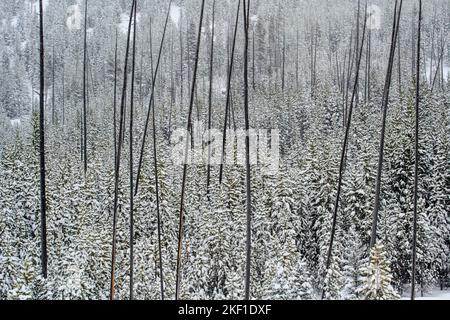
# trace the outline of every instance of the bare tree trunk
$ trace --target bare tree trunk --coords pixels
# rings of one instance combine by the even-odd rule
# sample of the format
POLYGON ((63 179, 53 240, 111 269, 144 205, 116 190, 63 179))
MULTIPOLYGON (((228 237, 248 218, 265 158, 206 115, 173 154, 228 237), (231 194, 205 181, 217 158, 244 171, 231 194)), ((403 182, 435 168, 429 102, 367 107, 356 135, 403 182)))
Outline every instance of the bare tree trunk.
POLYGON ((411 295, 411 300, 415 299, 416 266, 417 254, 417 221, 418 217, 417 213, 418 193, 418 184, 419 160, 419 120, 420 112, 419 108, 420 100, 420 61, 421 39, 422 6, 422 0, 419 0, 419 14, 418 31, 417 50, 416 73, 416 98, 415 103, 416 115, 415 138, 415 167, 414 190, 414 213, 413 236, 413 242, 412 249, 413 253, 412 272, 411 295))
POLYGON ((134 191, 133 186, 134 176, 133 172, 134 168, 133 160, 133 136, 134 104, 135 75, 136 61, 136 27, 137 21, 136 17, 137 13, 137 0, 135 0, 134 9, 133 37, 132 60, 131 90, 130 97, 130 109, 129 132, 129 150, 130 172, 129 172, 130 190, 130 249, 130 300, 133 300, 134 296, 134 191))
POLYGON ((40 144, 40 204, 41 232, 40 236, 41 244, 41 261, 42 275, 46 280, 47 276, 47 236, 46 213, 47 204, 46 203, 46 174, 45 151, 45 109, 44 105, 45 85, 45 64, 44 41, 44 27, 43 22, 44 18, 43 9, 43 0, 39 0, 40 20, 40 92, 40 115, 39 122, 40 144))
POLYGON ((211 140, 212 118, 212 107, 213 85, 213 80, 214 73, 213 75, 214 61, 214 48, 215 26, 215 0, 214 0, 212 10, 212 27, 211 36, 210 59, 210 63, 209 76, 210 80, 209 87, 209 99, 208 106, 209 104, 208 121, 208 156, 207 179, 207 194, 209 200, 210 198, 210 190, 211 168, 211 140))
MULTIPOLYGON (((177 258, 176 279, 175 300, 179 300, 181 288, 181 284, 182 246, 184 231, 184 206, 186 186, 187 174, 188 157, 189 145, 189 136, 186 137, 185 156, 183 170, 183 175, 181 191, 181 196, 179 216, 178 246, 177 258)), ((202 1, 198 31, 195 62, 192 83, 188 118, 187 121, 187 128, 186 133, 191 132, 192 128, 192 117, 194 100, 197 77, 198 66, 200 49, 204 10, 205 0, 202 1)))
POLYGON ((251 266, 251 219, 252 211, 251 188, 251 174, 250 155, 249 110, 249 95, 248 91, 249 87, 248 78, 248 49, 249 43, 248 38, 249 18, 248 14, 250 6, 250 0, 248 0, 248 7, 246 7, 246 0, 243 0, 244 8, 244 25, 245 37, 244 60, 244 109, 245 119, 246 141, 246 208, 247 214, 246 259, 245 291, 245 300, 250 300, 250 288, 251 266))
MULTIPOLYGON (((353 108, 355 101, 358 88, 360 68, 362 59, 364 45, 366 33, 367 9, 367 1, 366 4, 366 14, 363 30, 361 45, 357 44, 357 46, 359 49, 358 57, 357 66, 353 91, 349 108, 349 112, 347 122, 345 134, 341 156, 340 163, 339 175, 337 192, 334 209, 333 216, 331 233, 329 246, 327 256, 326 269, 326 273, 330 267, 333 249, 334 240, 336 231, 337 221, 337 216, 342 186, 342 181, 345 168, 345 159, 347 152, 348 142, 350 131, 352 118, 353 108)), ((325 297, 325 290, 322 291, 322 299, 326 298, 325 297)))
POLYGON ((88 65, 87 58, 87 20, 88 0, 85 0, 84 31, 84 54, 83 77, 83 149, 84 169, 84 173, 86 176, 88 163, 87 154, 87 93, 87 83, 86 85, 87 77, 87 63, 88 65))
POLYGON ((225 153, 227 134, 228 121, 230 109, 231 99, 231 85, 233 70, 234 58, 237 32, 239 21, 239 16, 241 0, 238 0, 238 4, 235 23, 233 39, 231 54, 229 65, 227 81, 227 93, 225 111, 223 135, 222 150, 221 160, 219 172, 219 183, 222 184, 223 178, 223 172, 225 157, 225 153))
POLYGON ((123 83, 120 112, 119 131, 119 136, 117 150, 117 159, 115 165, 115 174, 114 197, 113 229, 112 248, 110 293, 110 300, 114 300, 115 296, 115 271, 116 253, 117 215, 118 209, 119 187, 120 174, 121 156, 123 142, 122 138, 125 124, 124 121, 125 105, 127 93, 128 67, 129 51, 130 47, 131 29, 136 2, 137 1, 133 0, 132 5, 128 27, 128 31, 123 76, 123 83))
POLYGON ((398 0, 396 0, 395 4, 391 45, 390 54, 384 90, 382 105, 383 114, 381 134, 379 154, 378 165, 378 170, 376 183, 375 200, 373 215, 371 238, 370 248, 375 246, 376 242, 379 206, 380 206, 381 182, 381 178, 383 166, 384 154, 384 147, 386 126, 387 112, 392 76, 392 71, 394 62, 396 46, 402 7, 403 0, 400 0, 400 3, 398 7, 398 0))
POLYGON ((116 163, 117 159, 117 66, 118 38, 118 33, 116 28, 115 52, 114 65, 114 78, 113 99, 113 128, 114 156, 114 163, 116 163))
POLYGON ((52 125, 55 125, 55 50, 54 45, 53 43, 52 56, 52 125))
POLYGON ((172 0, 170 0, 165 21, 164 28, 159 51, 156 67, 154 73, 152 76, 152 84, 150 100, 146 120, 142 140, 142 144, 140 152, 140 156, 137 173, 135 189, 135 195, 137 195, 139 188, 140 177, 142 168, 143 160, 145 149, 146 140, 148 131, 148 127, 150 120, 152 105, 154 101, 156 81, 160 64, 164 43, 170 11, 172 0))

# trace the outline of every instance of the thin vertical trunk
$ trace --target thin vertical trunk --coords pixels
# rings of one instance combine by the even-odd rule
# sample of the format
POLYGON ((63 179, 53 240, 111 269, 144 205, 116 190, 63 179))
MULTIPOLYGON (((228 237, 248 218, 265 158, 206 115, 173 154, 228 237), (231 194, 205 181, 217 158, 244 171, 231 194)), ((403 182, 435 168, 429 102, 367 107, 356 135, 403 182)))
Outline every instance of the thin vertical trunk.
POLYGON ((415 104, 416 114, 415 137, 415 169, 414 192, 414 212, 413 235, 413 242, 412 249, 413 253, 412 270, 411 297, 411 301, 415 299, 416 266, 417 254, 417 221, 418 185, 419 157, 419 120, 420 112, 419 108, 420 100, 420 60, 421 32, 422 10, 422 0, 419 0, 419 14, 418 31, 417 50, 416 73, 416 97, 415 104))
POLYGON ((84 31, 84 54, 83 77, 83 149, 84 169, 84 173, 86 176, 88 163, 87 154, 87 83, 86 85, 87 77, 87 24, 87 20, 88 0, 85 0, 84 31))
POLYGON ((387 111, 389 100, 389 96, 391 84, 393 67, 398 33, 403 0, 400 0, 400 3, 398 7, 398 0, 396 0, 395 5, 392 36, 390 54, 387 71, 382 103, 383 116, 382 123, 381 135, 379 152, 378 167, 375 196, 375 202, 372 220, 372 227, 370 248, 373 248, 376 244, 378 217, 380 203, 381 185, 381 179, 384 157, 384 148, 386 125, 387 115, 387 111))
POLYGON ((52 125, 56 124, 55 123, 55 48, 53 43, 52 56, 52 125))
POLYGON ((142 144, 140 152, 140 156, 137 173, 135 189, 135 195, 137 195, 139 188, 140 177, 143 163, 143 159, 145 150, 146 140, 148 131, 148 127, 150 120, 152 106, 154 101, 155 91, 156 82, 162 54, 167 27, 170 11, 172 0, 171 0, 168 7, 164 27, 163 34, 161 40, 157 62, 155 70, 152 76, 152 84, 150 100, 147 114, 146 119, 142 140, 142 144))
POLYGON ((236 40, 237 36, 237 32, 239 21, 239 16, 241 0, 238 0, 238 4, 235 22, 233 40, 230 59, 227 80, 227 86, 226 101, 223 134, 222 151, 220 166, 219 173, 219 183, 222 184, 223 178, 223 170, 224 166, 226 145, 227 133, 228 121, 230 109, 231 99, 231 85, 233 70, 234 59, 236 40))
POLYGON ((181 11, 179 25, 179 31, 180 51, 180 111, 181 113, 183 109, 184 97, 184 70, 183 49, 184 51, 183 45, 182 24, 182 19, 183 15, 182 14, 182 9, 181 11))
POLYGON ((120 108, 119 135, 117 150, 117 159, 115 165, 115 174, 114 197, 113 229, 112 246, 110 289, 110 300, 114 300, 115 296, 115 271, 116 253, 117 215, 118 209, 119 187, 121 156, 123 141, 122 139, 125 123, 124 124, 125 107, 127 92, 128 69, 129 51, 130 47, 131 29, 135 5, 136 5, 135 0, 133 0, 132 5, 128 27, 127 43, 126 48, 124 66, 122 95, 120 108))
POLYGON ((401 71, 402 73, 401 62, 401 46, 400 35, 398 35, 398 51, 397 49, 398 57, 398 83, 399 97, 401 97, 402 93, 402 78, 401 71))
POLYGON ((62 72, 62 120, 63 128, 65 125, 65 60, 63 55, 62 72))
POLYGON ((282 57, 282 92, 284 92, 285 86, 285 70, 286 52, 286 31, 284 25, 284 19, 283 22, 283 38, 282 57))
POLYGON ((210 197, 210 191, 211 169, 211 140, 212 118, 212 107, 213 85, 214 55, 214 48, 215 26, 215 0, 214 0, 212 10, 212 25, 211 38, 210 57, 209 80, 210 81, 209 86, 209 99, 208 103, 209 107, 208 116, 208 157, 207 178, 207 192, 208 200, 210 197))
POLYGON ((246 242, 246 262, 245 285, 245 300, 250 300, 250 289, 251 267, 251 219, 252 211, 251 188, 251 174, 250 157, 249 114, 249 95, 248 91, 249 87, 248 78, 248 49, 249 43, 248 39, 249 19, 248 13, 250 6, 250 0, 243 0, 244 6, 244 29, 245 37, 244 60, 244 109, 245 119, 246 141, 246 211, 247 219, 246 242), (248 7, 246 7, 246 1, 248 1, 248 7))
POLYGON ((296 85, 297 91, 299 88, 299 30, 297 26, 296 39, 296 62, 295 66, 296 70, 296 85))
MULTIPOLYGON (((186 139, 185 152, 185 156, 183 168, 183 174, 180 201, 179 221, 177 258, 176 273, 176 277, 175 300, 179 300, 181 288, 182 245, 184 232, 184 208, 187 174, 189 143, 189 138, 187 135, 186 139)), ((187 122, 187 127, 186 134, 192 131, 192 116, 197 76, 201 39, 205 1, 206 0, 202 0, 199 25, 198 29, 196 51, 195 62, 191 87, 189 110, 187 122)))
POLYGON ((114 65, 114 78, 113 99, 113 128, 114 156, 114 163, 116 163, 117 159, 117 66, 118 60, 117 62, 118 42, 118 32, 116 28, 115 52, 114 65))
POLYGON ((43 0, 39 0, 40 18, 40 89, 40 113, 39 122, 40 144, 40 206, 41 232, 40 236, 41 244, 41 261, 42 275, 46 280, 47 276, 47 237, 46 214, 46 174, 45 151, 45 115, 44 100, 45 90, 44 86, 45 82, 45 74, 44 76, 45 68, 44 37, 43 22, 44 18, 43 9, 43 0))
MULTIPOLYGON (((160 276, 160 287, 161 299, 165 301, 164 276, 163 270, 162 247, 162 224, 160 210, 160 203, 159 180, 158 164, 157 149, 156 128, 155 115, 155 98, 151 99, 152 107, 152 127, 153 149, 154 168, 155 186, 155 192, 157 212, 157 224, 158 246, 158 265, 160 276)), ((151 74, 154 75, 153 56, 153 44, 152 27, 152 23, 150 20, 150 56, 151 74)), ((156 81, 155 77, 152 81, 156 81)), ((169 9, 170 12, 170 6, 169 9)))
POLYGON ((131 88, 130 99, 130 109, 129 132, 129 152, 130 170, 129 174, 130 192, 130 260, 130 300, 133 300, 134 296, 134 200, 133 179, 134 181, 133 172, 134 168, 133 161, 133 136, 134 104, 135 74, 136 60, 136 27, 137 21, 136 17, 137 13, 137 0, 135 0, 134 9, 133 37, 132 60, 131 88))
MULTIPOLYGON (((360 69, 362 58, 365 39, 366 34, 367 8, 367 0, 366 3, 366 16, 363 29, 361 44, 362 45, 356 44, 359 49, 355 78, 351 100, 349 108, 349 112, 348 116, 343 145, 340 161, 339 177, 338 182, 337 193, 334 208, 330 241, 327 256, 326 269, 326 273, 330 267, 333 251, 333 246, 335 237, 337 222, 337 217, 342 186, 343 175, 345 168, 345 158, 347 153, 348 143, 349 138, 352 119, 353 109, 355 102, 357 92, 358 88, 360 69)), ((325 290, 323 290, 322 295, 322 299, 326 298, 325 297, 325 290)))

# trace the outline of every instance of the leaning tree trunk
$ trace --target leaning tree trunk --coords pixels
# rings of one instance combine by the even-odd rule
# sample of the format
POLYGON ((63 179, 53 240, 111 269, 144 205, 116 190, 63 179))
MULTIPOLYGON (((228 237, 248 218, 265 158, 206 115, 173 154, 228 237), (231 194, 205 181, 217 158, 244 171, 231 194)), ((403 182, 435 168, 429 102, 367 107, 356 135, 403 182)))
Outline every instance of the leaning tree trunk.
POLYGON ((176 270, 176 277, 175 300, 178 300, 180 295, 181 287, 182 244, 184 232, 184 205, 186 188, 188 157, 189 147, 189 134, 192 129, 192 116, 197 76, 201 39, 205 1, 206 0, 202 0, 199 25, 198 28, 196 52, 192 83, 191 84, 191 91, 186 134, 185 155, 183 167, 183 174, 181 190, 180 203, 179 220, 178 243, 177 261, 176 270))
POLYGON ((239 16, 241 0, 238 0, 238 4, 235 22, 233 40, 231 52, 231 56, 229 62, 228 74, 227 79, 227 91, 225 111, 223 135, 221 160, 220 164, 219 173, 219 183, 222 184, 223 178, 223 173, 225 157, 226 144, 228 123, 229 119, 231 100, 231 86, 233 70, 234 59, 236 39, 239 20, 239 16))
POLYGON ((41 242, 41 261, 42 275, 46 280, 47 276, 47 237, 46 214, 46 174, 45 151, 45 107, 44 109, 45 81, 44 73, 45 67, 44 39, 43 20, 44 19, 43 12, 43 0, 39 0, 40 16, 40 115, 39 122, 40 144, 40 196, 41 230, 40 238, 41 242))
POLYGON ((412 270, 411 299, 411 300, 415 300, 415 289, 416 271, 417 249, 417 214, 418 192, 418 183, 419 161, 419 119, 420 87, 420 67, 421 33, 422 11, 422 0, 419 0, 419 14, 418 31, 417 50, 416 73, 416 97, 415 104, 416 114, 415 137, 415 169, 414 192, 414 212, 413 235, 413 242, 412 249, 413 253, 412 270))
POLYGON ((125 105, 127 93, 128 68, 129 52, 131 33, 131 28, 136 1, 133 0, 132 5, 128 27, 127 43, 126 48, 124 67, 123 85, 120 109, 119 134, 117 149, 117 159, 115 165, 115 174, 114 197, 113 227, 112 251, 111 266, 110 291, 110 300, 114 300, 115 294, 115 273, 116 251, 117 217, 118 207, 119 187, 121 156, 123 142, 122 135, 123 137, 124 127, 125 105))
POLYGON ((114 154, 114 163, 116 163, 117 159, 117 62, 118 40, 118 33, 116 28, 115 52, 114 65, 114 78, 113 99, 113 132, 114 154))
POLYGON ((130 235, 130 278, 130 300, 133 300, 134 296, 134 228, 134 196, 133 179, 134 181, 133 172, 134 168, 133 161, 133 136, 134 100, 135 79, 136 57, 136 29, 137 21, 136 17, 137 13, 137 0, 135 0, 134 9, 133 37, 132 60, 131 88, 130 99, 130 109, 129 132, 129 158, 130 166, 129 164, 130 173, 129 171, 130 191, 130 235))
POLYGON ((381 179, 384 156, 384 149, 386 125, 387 115, 387 111, 389 100, 390 86, 391 88, 392 73, 395 55, 396 46, 402 7, 403 0, 401 0, 397 11, 398 0, 396 0, 395 4, 391 45, 390 54, 387 71, 382 103, 383 116, 382 123, 381 135, 379 152, 378 167, 375 196, 375 202, 372 220, 371 242, 369 247, 373 248, 377 241, 376 237, 377 233, 378 215, 380 203, 381 185, 381 179))
POLYGON ((145 123, 143 135, 139 161, 136 180, 135 191, 135 195, 137 195, 139 190, 139 186, 140 178, 143 162, 144 157, 146 140, 148 131, 148 127, 150 120, 152 106, 153 106, 155 91, 156 82, 162 54, 167 27, 170 11, 172 0, 170 0, 168 8, 164 28, 162 37, 157 61, 155 69, 154 74, 152 74, 152 85, 149 105, 145 123))
POLYGON ((83 77, 83 149, 84 169, 84 173, 86 176, 87 170, 87 114, 87 85, 86 83, 88 75, 87 74, 87 66, 88 62, 87 59, 87 18, 88 0, 85 1, 84 30, 84 54, 83 77))
POLYGON ((212 107, 213 85, 213 79, 214 57, 214 48, 215 26, 215 0, 214 0, 212 10, 212 23, 211 38, 210 57, 209 76, 210 80, 209 87, 209 94, 208 103, 209 107, 208 114, 208 135, 209 133, 208 142, 208 156, 207 177, 207 195, 210 200, 210 191, 211 169, 211 140, 212 118, 212 107))
MULTIPOLYGON (((366 12, 365 19, 362 36, 361 45, 357 44, 357 46, 359 49, 356 73, 352 96, 348 112, 347 124, 346 124, 344 141, 340 160, 340 164, 338 184, 337 192, 334 209, 332 222, 332 226, 329 246, 327 256, 326 267, 325 272, 327 272, 330 266, 331 262, 332 255, 337 223, 337 217, 342 186, 342 181, 345 168, 345 158, 347 153, 348 141, 350 132, 353 110, 357 93, 359 80, 360 69, 362 58, 365 39, 366 33, 367 9, 367 1, 366 4, 366 12)), ((325 297, 325 290, 322 291, 322 299, 326 298, 325 297)))
POLYGON ((250 128, 249 123, 249 90, 248 67, 248 54, 249 40, 248 36, 249 22, 249 18, 250 0, 248 0, 248 8, 246 5, 246 0, 243 0, 244 14, 244 33, 245 37, 244 58, 244 109, 245 119, 246 141, 246 204, 247 225, 246 236, 246 262, 245 285, 245 300, 250 300, 250 288, 251 266, 251 217, 252 211, 251 188, 251 177, 250 154, 250 139, 249 132, 250 128))

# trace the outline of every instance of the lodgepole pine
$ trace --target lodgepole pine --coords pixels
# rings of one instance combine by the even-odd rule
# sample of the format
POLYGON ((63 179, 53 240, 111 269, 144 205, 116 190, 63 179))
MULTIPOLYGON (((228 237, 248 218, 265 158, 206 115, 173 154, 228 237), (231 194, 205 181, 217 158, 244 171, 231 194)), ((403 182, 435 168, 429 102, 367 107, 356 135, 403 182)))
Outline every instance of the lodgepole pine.
MULTIPOLYGON (((357 44, 359 51, 358 56, 356 73, 355 78, 351 100, 348 112, 347 122, 345 130, 345 135, 341 154, 338 184, 337 193, 334 207, 330 240, 327 254, 326 269, 326 273, 330 267, 331 261, 334 241, 335 237, 337 222, 337 217, 342 186, 342 181, 345 168, 345 158, 347 153, 348 143, 350 132, 353 111, 358 88, 359 80, 360 69, 362 58, 366 33, 367 9, 367 0, 366 2, 365 9, 366 13, 365 21, 364 23, 362 36, 361 45, 357 44)), ((325 297, 325 290, 322 291, 322 299, 326 298, 325 297)))
POLYGON ((114 197, 113 229, 112 246, 110 289, 110 300, 114 300, 115 296, 115 273, 116 251, 117 216, 118 208, 119 186, 119 180, 121 160, 121 154, 123 142, 122 138, 124 130, 124 116, 127 91, 128 69, 129 52, 130 46, 131 28, 136 0, 133 0, 132 5, 128 27, 127 43, 125 55, 123 83, 122 94, 120 108, 119 135, 117 150, 117 159, 115 165, 115 174, 114 197))
MULTIPOLYGON (((158 244, 158 253, 159 257, 158 259, 159 265, 160 279, 160 283, 161 299, 165 301, 164 284, 163 264, 162 257, 162 229, 161 225, 160 204, 159 180, 158 167, 157 146, 156 133, 155 110, 155 100, 153 97, 152 104, 152 125, 153 147, 154 171, 155 182, 155 186, 157 214, 157 222, 158 244)), ((153 75, 153 46, 152 27, 152 22, 150 19, 150 40, 151 72, 153 75)))
POLYGON ((418 192, 418 183, 419 161, 419 122, 420 86, 420 61, 421 39, 422 6, 422 0, 419 0, 419 12, 418 31, 417 50, 416 73, 416 92, 415 107, 416 111, 415 138, 415 166, 414 189, 414 212, 413 235, 413 240, 412 249, 413 253, 412 270, 411 297, 411 301, 415 299, 416 266, 417 254, 417 214, 418 192))
POLYGON ((136 29, 137 21, 136 17, 137 13, 137 0, 135 0, 134 9, 133 37, 132 60, 131 88, 130 99, 130 109, 129 132, 129 144, 130 170, 129 174, 130 188, 130 228, 129 232, 130 240, 130 294, 130 300, 133 300, 134 296, 134 228, 134 196, 133 179, 134 181, 133 172, 134 168, 133 163, 133 129, 134 107, 135 76, 136 62, 136 29))
POLYGON ((114 153, 114 163, 116 163, 117 159, 117 63, 118 41, 118 32, 116 28, 115 48, 114 69, 114 78, 113 99, 113 131, 114 153))
POLYGON ((400 4, 398 4, 398 0, 396 0, 395 4, 391 45, 390 54, 383 95, 382 106, 383 114, 381 134, 379 153, 378 166, 375 195, 375 203, 373 212, 371 238, 370 247, 373 248, 376 244, 376 240, 379 208, 380 204, 381 184, 381 179, 384 156, 384 147, 386 126, 387 112, 392 76, 393 67, 398 33, 403 0, 400 0, 400 4))
MULTIPOLYGON (((181 196, 179 216, 178 246, 176 272, 176 279, 175 300, 179 300, 181 288, 181 271, 182 245, 184 230, 184 204, 186 187, 187 173, 189 142, 189 135, 186 136, 185 155, 183 170, 183 175, 181 191, 181 196)), ((192 82, 191 87, 189 110, 186 133, 191 132, 192 126, 192 116, 197 76, 201 39, 205 1, 206 0, 202 0, 199 25, 198 29, 196 51, 195 62, 192 82)))
POLYGON ((170 0, 165 21, 163 33, 162 37, 157 61, 155 69, 154 74, 152 74, 152 83, 150 99, 144 129, 141 148, 136 180, 135 189, 135 195, 137 195, 139 190, 139 185, 141 172, 142 168, 145 149, 146 140, 147 136, 153 102, 154 99, 156 82, 162 54, 167 27, 168 22, 172 3, 172 0, 170 0))
POLYGON ((239 22, 239 16, 241 0, 238 0, 238 4, 235 22, 233 40, 231 52, 231 57, 229 63, 228 73, 227 80, 227 87, 225 112, 225 116, 223 133, 222 152, 219 173, 219 183, 222 184, 223 178, 223 172, 225 157, 226 144, 227 134, 227 130, 229 118, 231 99, 231 83, 233 71, 234 57, 235 51, 235 47, 237 35, 237 31, 239 22))
POLYGON ((88 0, 85 0, 85 4, 84 27, 84 53, 83 76, 83 149, 84 169, 84 173, 86 176, 87 170, 87 114, 87 83, 86 83, 88 75, 87 74, 87 67, 88 63, 87 58, 87 18, 88 4, 88 0))
POLYGON ((244 59, 244 109, 245 119, 246 141, 246 204, 247 225, 246 236, 246 262, 245 285, 245 300, 250 300, 250 294, 251 258, 251 218, 252 213, 251 190, 251 178, 250 155, 250 136, 249 129, 250 131, 249 120, 249 90, 248 65, 249 31, 248 33, 249 25, 249 17, 248 13, 250 8, 250 0, 247 0, 248 4, 246 8, 246 0, 243 0, 244 14, 244 32, 245 36, 244 59))
POLYGON ((40 206, 41 232, 40 236, 41 244, 41 261, 42 275, 46 280, 47 276, 47 237, 46 214, 47 205, 46 200, 46 173, 45 150, 45 110, 44 106, 45 84, 44 72, 45 64, 43 18, 44 20, 43 11, 43 0, 39 0, 40 19, 39 21, 40 25, 40 115, 39 122, 40 144, 40 206))
POLYGON ((207 178, 207 195, 209 200, 210 194, 211 167, 211 140, 212 118, 212 107, 213 85, 213 81, 214 53, 214 48, 215 26, 215 0, 214 0, 212 7, 212 25, 211 38, 210 57, 209 76, 210 80, 209 87, 209 94, 208 103, 209 107, 208 114, 208 135, 209 133, 208 142, 208 157, 207 178))

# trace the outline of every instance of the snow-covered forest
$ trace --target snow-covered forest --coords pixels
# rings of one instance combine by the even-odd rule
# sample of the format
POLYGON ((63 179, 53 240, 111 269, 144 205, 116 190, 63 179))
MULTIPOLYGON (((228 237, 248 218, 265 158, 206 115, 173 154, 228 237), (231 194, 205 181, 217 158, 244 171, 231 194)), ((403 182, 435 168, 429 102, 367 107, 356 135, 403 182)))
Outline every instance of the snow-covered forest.
POLYGON ((330 300, 397 299, 449 289, 450 277, 450 1, 446 0, 172 0, 1 0, 0 9, 0 299, 188 299, 211 300, 229 299, 330 300), (251 129, 279 132, 279 161, 274 172, 267 172, 260 162, 249 163, 254 156, 249 135, 244 139, 242 163, 207 164, 177 163, 173 155, 174 145, 182 141, 181 161, 194 146, 212 159, 210 128, 220 132, 219 157, 239 157, 233 131, 251 129), (174 134, 181 128, 193 135, 184 137, 174 134), (223 142, 231 144, 231 152, 225 155, 223 142))

